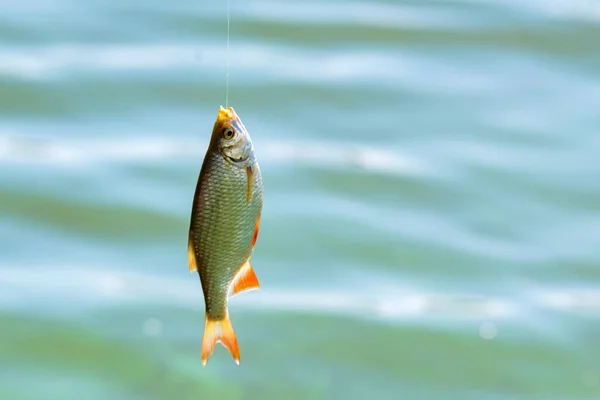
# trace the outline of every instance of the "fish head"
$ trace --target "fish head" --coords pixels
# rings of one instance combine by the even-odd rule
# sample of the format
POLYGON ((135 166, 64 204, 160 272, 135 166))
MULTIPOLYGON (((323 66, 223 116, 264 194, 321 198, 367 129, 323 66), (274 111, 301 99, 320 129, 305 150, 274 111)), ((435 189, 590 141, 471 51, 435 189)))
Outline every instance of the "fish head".
POLYGON ((244 125, 232 107, 226 109, 221 106, 213 129, 212 140, 218 150, 225 160, 239 167, 243 168, 253 165, 255 161, 254 152, 252 141, 250 136, 244 125))

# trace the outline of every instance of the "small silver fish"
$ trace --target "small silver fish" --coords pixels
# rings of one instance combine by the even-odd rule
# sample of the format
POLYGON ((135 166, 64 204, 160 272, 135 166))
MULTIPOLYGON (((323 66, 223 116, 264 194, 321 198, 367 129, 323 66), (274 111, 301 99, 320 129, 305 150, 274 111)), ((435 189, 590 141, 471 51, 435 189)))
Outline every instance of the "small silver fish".
POLYGON ((189 234, 188 251, 189 271, 198 271, 205 300, 205 326, 202 344, 202 365, 206 364, 213 352, 217 342, 221 342, 229 351, 238 365, 240 360, 238 343, 228 314, 228 298, 243 291, 260 288, 259 282, 249 261, 258 236, 263 203, 263 185, 261 173, 254 152, 252 141, 244 125, 232 107, 220 108, 200 173, 193 201, 189 234))

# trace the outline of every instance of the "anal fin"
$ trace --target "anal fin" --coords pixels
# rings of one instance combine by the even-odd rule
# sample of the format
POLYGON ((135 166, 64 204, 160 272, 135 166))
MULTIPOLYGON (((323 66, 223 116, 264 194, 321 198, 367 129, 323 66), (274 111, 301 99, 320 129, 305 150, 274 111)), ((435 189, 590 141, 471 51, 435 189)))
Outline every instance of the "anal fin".
POLYGON ((244 264, 234 279, 231 286, 232 290, 232 295, 238 294, 241 292, 260 288, 260 284, 256 275, 248 259, 244 264))
POLYGON ((193 273, 198 270, 197 269, 196 261, 195 256, 195 252, 193 242, 193 235, 192 230, 189 231, 188 248, 188 255, 189 273, 193 273))
POLYGON ((212 320, 206 317, 205 324, 205 328, 202 343, 202 353, 201 351, 202 364, 205 365, 212 354, 218 342, 221 342, 225 348, 227 348, 237 365, 239 365, 240 361, 239 349, 236 336, 235 334, 228 313, 223 320, 212 320))

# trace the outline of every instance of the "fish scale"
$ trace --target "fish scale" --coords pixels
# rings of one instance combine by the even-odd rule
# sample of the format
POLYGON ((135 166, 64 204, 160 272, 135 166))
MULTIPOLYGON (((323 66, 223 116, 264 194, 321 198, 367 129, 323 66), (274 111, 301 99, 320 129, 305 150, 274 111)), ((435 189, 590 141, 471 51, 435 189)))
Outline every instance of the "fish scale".
POLYGON ((201 180, 201 201, 205 202, 193 231, 206 233, 195 238, 196 257, 203 289, 207 294, 207 313, 216 319, 224 318, 228 298, 222 294, 228 290, 229 284, 237 273, 242 262, 249 258, 252 249, 249 245, 254 228, 257 209, 261 208, 258 203, 262 200, 262 194, 260 188, 260 174, 255 176, 252 204, 246 205, 246 173, 238 168, 229 164, 218 154, 213 154, 211 163, 201 180))

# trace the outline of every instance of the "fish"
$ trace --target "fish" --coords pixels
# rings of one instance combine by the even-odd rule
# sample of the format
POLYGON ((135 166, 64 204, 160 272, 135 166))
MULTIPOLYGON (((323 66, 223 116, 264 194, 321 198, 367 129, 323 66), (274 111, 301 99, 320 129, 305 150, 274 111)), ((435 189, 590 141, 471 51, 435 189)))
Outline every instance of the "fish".
POLYGON ((202 341, 201 360, 205 366, 219 341, 228 350, 236 363, 240 364, 240 353, 236 336, 231 323, 228 308, 228 299, 242 292, 261 288, 260 284, 250 261, 257 240, 262 212, 264 193, 262 177, 250 135, 233 107, 224 108, 220 106, 199 175, 193 199, 188 240, 188 261, 190 273, 198 272, 204 297, 205 309, 205 325, 202 341))

